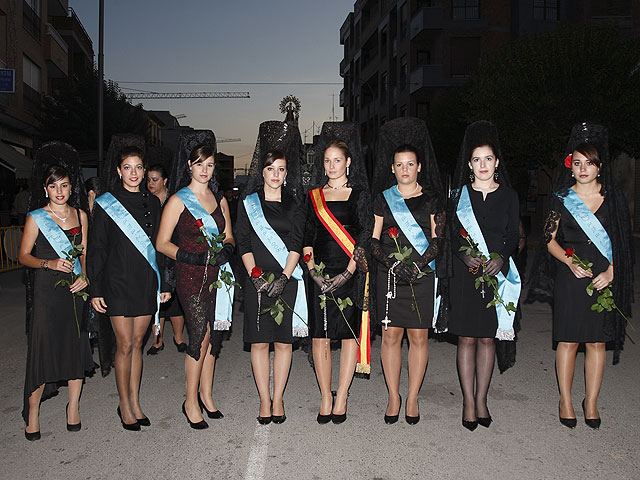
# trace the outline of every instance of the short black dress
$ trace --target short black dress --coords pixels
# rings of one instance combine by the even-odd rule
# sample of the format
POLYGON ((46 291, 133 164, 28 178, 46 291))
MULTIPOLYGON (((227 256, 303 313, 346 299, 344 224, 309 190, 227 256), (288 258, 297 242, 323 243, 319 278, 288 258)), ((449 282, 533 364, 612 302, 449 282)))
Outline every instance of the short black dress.
MULTIPOLYGON (((167 302, 161 303, 160 308, 159 317, 167 319, 168 318, 175 317, 184 316, 184 312, 181 306, 180 301, 177 294, 172 294, 171 298, 167 302)), ((175 273, 175 262, 171 261, 170 259, 166 259, 166 270, 172 269, 175 273)), ((169 197, 165 201, 162 205, 162 210, 163 210, 169 197)), ((172 237, 172 243, 176 243, 172 237)), ((168 276, 167 279, 168 282, 168 276)))
MULTIPOLYGON (((341 248, 317 216, 312 204, 309 201, 304 245, 313 247, 315 264, 324 263, 325 267, 324 273, 332 277, 342 272, 347 268, 350 258, 346 252, 341 248)), ((348 325, 328 293, 326 305, 326 313, 327 325, 326 336, 331 339, 354 339, 354 334, 359 337, 362 310, 357 308, 355 299, 362 293, 356 291, 358 272, 339 289, 333 293, 336 299, 350 297, 355 305, 344 308, 343 313, 347 321, 348 325)), ((366 237, 370 237, 371 231, 360 219, 358 209, 360 195, 369 195, 363 188, 354 187, 347 201, 327 201, 327 206, 333 215, 344 227, 355 240, 356 246, 366 244, 366 237)), ((307 291, 309 314, 309 333, 312 338, 325 338, 324 313, 320 306, 320 301, 319 297, 322 293, 316 283, 310 280, 308 284, 307 291)))
MULTIPOLYGON (((613 330, 605 328, 607 316, 613 314, 606 312, 599 313, 590 309, 596 301, 597 291, 590 297, 586 292, 586 288, 593 279, 587 278, 578 279, 567 266, 555 259, 556 265, 556 274, 554 286, 553 319, 553 341, 558 342, 605 342, 613 339, 613 330)), ((593 262, 592 270, 594 278, 599 274, 608 269, 610 263, 590 240, 567 209, 558 201, 554 206, 560 216, 559 227, 556 239, 561 241, 562 249, 573 248, 577 256, 583 260, 593 262)), ((594 214, 606 230, 609 225, 608 210, 605 205, 606 199, 594 214)))
MULTIPOLYGON (((434 292, 434 272, 415 280, 412 284, 417 306, 416 310, 410 285, 396 278, 396 299, 389 299, 388 308, 389 327, 413 328, 422 329, 431 327, 433 316, 434 292)), ((375 200, 373 208, 374 214, 383 218, 383 226, 380 241, 383 252, 387 255, 397 251, 395 242, 388 234, 389 228, 394 227, 398 229, 398 236, 397 241, 400 247, 412 248, 412 260, 418 262, 421 257, 398 226, 384 197, 381 193, 375 200)), ((441 206, 424 194, 413 198, 405 199, 405 203, 425 235, 428 241, 432 242, 430 216, 442 210, 441 206)), ((379 323, 385 318, 387 300, 386 295, 389 290, 388 285, 388 268, 384 265, 377 262, 376 283, 377 317, 379 323)), ((393 292, 393 282, 389 285, 393 292)))
MULTIPOLYGON (((32 314, 29 324, 27 357, 23 409, 22 413, 25 423, 29 420, 29 397, 40 385, 45 384, 42 400, 55 395, 59 386, 69 380, 83 379, 94 367, 86 324, 83 314, 86 305, 82 298, 70 293, 67 286, 54 287, 55 283, 62 279, 70 279, 70 275, 54 270, 35 269, 32 314), (74 301, 76 305, 78 325, 74 312, 74 301)), ((52 260, 60 258, 44 235, 39 231, 32 254, 37 258, 52 260)), ((75 243, 79 244, 82 239, 82 232, 76 236, 75 243)), ((64 230, 70 240, 74 240, 68 230, 64 230)))
MULTIPOLYGON (((248 275, 244 283, 244 343, 266 343, 275 342, 292 344, 295 340, 292 331, 292 311, 285 307, 283 321, 279 326, 268 311, 258 317, 258 295, 248 275)), ((305 210, 283 191, 283 202, 265 201, 263 189, 258 194, 266 220, 283 241, 290 252, 301 253, 305 222, 305 210)), ((243 202, 240 202, 238 208, 237 226, 238 236, 238 254, 241 256, 248 253, 253 253, 256 265, 265 273, 272 272, 276 280, 284 269, 271 254, 254 230, 250 222, 243 202)), ((282 294, 285 301, 293 308, 299 284, 294 278, 290 278, 282 294)), ((273 305, 277 299, 268 297, 267 293, 261 293, 260 310, 273 305)))
MULTIPOLYGON (((214 288, 210 292, 209 287, 218 277, 219 267, 210 265, 193 265, 176 261, 176 291, 181 305, 184 310, 185 320, 189 339, 187 354, 197 361, 200 357, 200 350, 208 328, 210 332, 210 347, 209 351, 214 357, 218 356, 222 346, 223 330, 215 330, 215 311, 216 299, 218 290, 214 288), (205 281, 205 267, 207 276, 205 281)), ((192 253, 199 253, 206 252, 209 247, 207 243, 197 241, 203 237, 202 233, 196 225, 196 220, 186 206, 182 212, 175 227, 173 240, 178 247, 192 253)), ((225 230, 225 219, 220 206, 221 194, 216 194, 217 206, 211 214, 220 233, 225 230)))
MULTIPOLYGON (((96 203, 94 209, 93 220, 89 237, 87 267, 92 297, 103 297, 107 306, 107 315, 131 317, 154 315, 157 309, 157 275, 144 257, 105 211, 96 203)), ((139 224, 154 244, 160 221, 160 203, 158 198, 146 191, 130 192, 119 183, 111 192, 139 224)), ((157 251, 156 258, 161 275, 163 275, 165 257, 157 251)), ((162 281, 161 292, 170 292, 172 288, 162 281)))
MULTIPOLYGON (((481 290, 475 288, 475 278, 480 275, 471 273, 462 260, 464 253, 459 251, 459 247, 468 244, 460 234, 462 227, 456 214, 452 224, 451 242, 453 255, 453 276, 450 280, 450 307, 449 332, 459 336, 483 338, 494 338, 497 330, 497 319, 495 307, 486 308, 487 303, 492 299, 493 293, 491 287, 485 286, 485 298, 482 297, 481 290)), ((505 260, 501 271, 506 276, 509 270, 509 258, 517 249, 519 238, 519 203, 517 193, 510 187, 501 185, 483 199, 483 193, 473 189, 471 185, 467 185, 473 211, 490 252, 500 254, 505 260)))

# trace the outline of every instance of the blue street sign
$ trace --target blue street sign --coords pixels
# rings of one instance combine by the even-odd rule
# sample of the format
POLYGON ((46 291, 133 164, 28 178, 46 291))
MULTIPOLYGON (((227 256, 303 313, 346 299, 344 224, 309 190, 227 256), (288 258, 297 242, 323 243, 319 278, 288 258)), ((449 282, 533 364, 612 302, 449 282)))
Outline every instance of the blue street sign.
POLYGON ((15 93, 15 69, 0 69, 0 93, 15 93))

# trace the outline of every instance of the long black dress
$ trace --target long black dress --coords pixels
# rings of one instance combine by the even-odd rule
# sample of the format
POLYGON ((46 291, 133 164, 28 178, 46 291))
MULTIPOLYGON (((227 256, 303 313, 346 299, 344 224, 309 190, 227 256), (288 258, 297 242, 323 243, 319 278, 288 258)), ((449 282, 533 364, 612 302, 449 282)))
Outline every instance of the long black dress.
MULTIPOLYGON (((556 274, 554 287, 553 318, 553 342, 605 342, 613 339, 613 329, 606 327, 607 316, 616 316, 606 312, 599 313, 590 309, 591 305, 595 303, 597 292, 592 296, 587 295, 586 288, 593 279, 589 278, 578 279, 567 266, 556 259, 556 274)), ((555 209, 560 216, 559 227, 556 239, 560 241, 562 248, 573 248, 577 256, 582 259, 593 263, 592 270, 594 278, 599 274, 608 269, 609 262, 589 239, 574 218, 560 202, 556 202, 555 209)), ((606 199, 594 214, 606 230, 609 225, 608 210, 605 205, 606 199)))
MULTIPOLYGON (((258 295, 248 275, 244 283, 244 343, 268 343, 272 342, 293 343, 292 320, 293 313, 285 307, 283 321, 278 326, 269 312, 260 315, 258 320, 258 295)), ((301 253, 305 223, 305 210, 296 204, 294 199, 282 192, 283 202, 264 201, 264 190, 259 190, 258 194, 265 217, 269 224, 281 238, 290 252, 301 253)), ((265 273, 270 272, 274 274, 274 278, 278 278, 283 269, 263 243, 254 230, 250 222, 243 202, 240 202, 238 208, 237 227, 238 231, 238 252, 240 256, 249 253, 253 253, 256 264, 265 273)), ((296 279, 290 278, 282 294, 285 301, 293 308, 298 288, 296 279)), ((274 304, 278 298, 270 298, 265 292, 261 295, 260 310, 264 309, 274 304)))
MULTIPOLYGON (((94 219, 89 238, 87 267, 92 297, 103 297, 107 306, 107 316, 135 317, 155 314, 157 307, 157 275, 147 261, 126 236, 125 234, 96 202, 94 209, 94 219)), ((158 198, 146 191, 130 192, 119 183, 111 192, 134 218, 154 244, 160 221, 160 203, 158 198)), ((156 257, 161 274, 163 274, 164 256, 156 252, 156 257)), ((161 292, 171 292, 171 287, 162 281, 161 292)))
MULTIPOLYGON (((497 319, 495 307, 485 308, 493 295, 493 291, 489 286, 485 287, 485 298, 481 294, 481 290, 475 288, 475 278, 480 275, 472 274, 462 260, 464 253, 458 251, 460 246, 469 244, 459 233, 462 227, 457 216, 453 220, 452 238, 453 266, 454 275, 450 282, 450 309, 449 332, 459 336, 483 338, 494 338, 497 330, 497 319)), ((501 271, 505 276, 509 270, 509 258, 517 249, 519 238, 519 203, 517 193, 512 188, 502 185, 483 199, 483 193, 473 189, 471 185, 467 185, 473 211, 490 252, 500 254, 505 261, 501 271)))
MULTIPOLYGON (((430 328, 433 316, 434 288, 434 272, 415 280, 412 284, 418 309, 415 309, 411 288, 408 283, 402 283, 398 278, 396 282, 396 295, 394 299, 389 299, 388 310, 389 326, 407 328, 430 328)), ((383 226, 380 241, 383 252, 387 255, 397 251, 395 242, 388 234, 388 229, 394 227, 398 229, 397 243, 402 247, 412 248, 411 261, 420 261, 421 257, 398 226, 384 197, 381 193, 375 200, 373 208, 374 214, 383 218, 383 226)), ((432 241, 430 214, 435 214, 442 210, 442 206, 437 204, 436 200, 424 194, 413 198, 405 199, 405 203, 430 243, 432 241)), ((388 287, 388 268, 384 265, 378 262, 376 276, 377 321, 381 322, 385 317, 388 287)))
MULTIPOLYGON (((23 411, 23 418, 28 424, 29 410, 29 397, 40 385, 45 384, 45 389, 42 396, 43 401, 57 393, 58 386, 69 380, 82 379, 93 370, 93 363, 87 330, 83 315, 85 303, 80 297, 71 294, 66 286, 53 287, 57 281, 63 279, 70 279, 70 275, 54 270, 35 269, 34 292, 31 321, 29 327, 23 411), (73 301, 76 305, 80 333, 76 322, 73 301)), ((52 260, 60 258, 44 235, 39 231, 32 254, 37 258, 52 260)), ((76 236, 75 243, 79 244, 82 240, 82 232, 76 236)), ((72 240, 69 230, 65 230, 67 237, 72 240)))
MULTIPOLYGON (((338 244, 316 215, 313 205, 309 201, 304 245, 313 247, 315 264, 324 263, 326 267, 324 273, 332 277, 342 272, 347 268, 350 258, 338 244)), ((356 305, 356 299, 360 292, 355 291, 358 284, 356 274, 340 288, 333 293, 336 299, 350 297, 355 305, 346 307, 342 312, 347 320, 347 324, 328 293, 326 307, 327 329, 326 334, 329 339, 352 339, 354 334, 358 337, 360 331, 361 311, 356 305)), ((364 245, 371 234, 371 230, 364 225, 358 212, 360 196, 369 194, 359 187, 354 187, 347 201, 327 201, 327 206, 335 218, 340 222, 355 241, 356 245, 364 245)), ((324 313, 320 306, 319 297, 322 293, 314 281, 310 281, 307 288, 307 292, 309 315, 309 333, 312 338, 325 338, 324 319, 324 313)))
MULTIPOLYGON (((176 261, 176 291, 185 315, 185 322, 189 338, 187 354, 197 361, 200 357, 201 344, 205 337, 208 325, 210 333, 210 352, 214 357, 218 356, 222 346, 223 331, 215 329, 215 310, 217 289, 209 290, 209 286, 218 278, 219 267, 210 265, 193 265, 176 261), (204 280, 205 267, 207 276, 204 280)), ((180 216, 174 230, 174 241, 177 246, 189 252, 196 253, 206 252, 209 247, 207 243, 197 241, 204 237, 196 224, 196 220, 186 206, 180 216)), ((224 232, 225 226, 225 220, 220 205, 221 195, 216 195, 217 207, 211 214, 220 233, 224 232)))

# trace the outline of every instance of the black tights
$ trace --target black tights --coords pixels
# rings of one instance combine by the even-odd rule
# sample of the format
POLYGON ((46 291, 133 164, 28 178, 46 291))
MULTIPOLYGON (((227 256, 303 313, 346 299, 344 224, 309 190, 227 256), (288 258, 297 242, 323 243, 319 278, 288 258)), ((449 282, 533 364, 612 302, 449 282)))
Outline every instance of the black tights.
POLYGON ((484 418, 489 417, 489 412, 487 406, 487 395, 495 361, 495 343, 493 338, 480 338, 459 336, 458 340, 457 353, 457 365, 460 383, 463 394, 463 419, 469 421, 475 421, 478 416, 484 418))

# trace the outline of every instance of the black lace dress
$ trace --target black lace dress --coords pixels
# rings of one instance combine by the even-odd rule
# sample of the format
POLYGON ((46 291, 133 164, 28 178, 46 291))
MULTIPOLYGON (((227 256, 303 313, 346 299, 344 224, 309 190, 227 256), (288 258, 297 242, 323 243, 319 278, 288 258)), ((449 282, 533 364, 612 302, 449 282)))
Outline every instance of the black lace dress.
MULTIPOLYGON (((452 225, 453 278, 450 279, 450 307, 449 332, 455 335, 480 338, 494 338, 497 330, 497 319, 495 307, 485 308, 493 295, 493 290, 486 285, 484 299, 480 289, 475 289, 475 278, 480 275, 471 273, 462 260, 464 253, 459 251, 459 247, 468 244, 459 232, 463 228, 456 215, 452 225)), ((517 193, 512 188, 502 185, 483 199, 483 193, 475 190, 467 184, 473 211, 490 252, 500 254, 505 261, 501 271, 506 276, 509 270, 509 257, 515 253, 519 239, 519 203, 517 193)))
MULTIPOLYGON (((45 384, 45 389, 42 396, 43 401, 55 395, 59 387, 69 380, 82 379, 89 373, 93 372, 94 367, 86 324, 83 313, 86 305, 82 298, 71 294, 67 286, 54 287, 55 283, 62 279, 70 279, 70 275, 54 270, 35 269, 32 314, 28 334, 28 344, 24 392, 23 419, 28 423, 29 409, 29 397, 40 385, 45 384), (76 305, 78 325, 74 312, 74 301, 76 305)), ((39 231, 32 254, 37 258, 52 260, 60 258, 41 231, 39 231)), ((79 244, 83 238, 81 233, 76 236, 75 243, 79 244)), ((67 229, 66 234, 69 239, 74 239, 67 229)))
MULTIPOLYGON (((593 279, 587 278, 576 278, 569 268, 554 257, 555 269, 555 276, 553 302, 553 342, 606 342, 612 340, 614 335, 613 324, 615 320, 615 314, 605 312, 599 313, 590 309, 596 300, 597 291, 593 296, 588 296, 585 289, 593 279)), ((550 239, 548 233, 557 229, 556 239, 563 249, 573 248, 579 258, 593 263, 592 270, 594 278, 609 268, 609 262, 599 251, 561 202, 555 201, 549 214, 546 230, 546 240, 550 239)), ((594 214, 606 230, 609 225, 608 210, 605 205, 606 199, 594 214)))
MULTIPOLYGON (((210 332, 210 353, 217 357, 222 345, 223 331, 214 329, 217 289, 209 290, 209 286, 218 278, 219 267, 210 265, 206 266, 188 264, 176 261, 175 267, 176 273, 176 291, 184 312, 189 341, 187 354, 199 361, 201 345, 205 337, 208 325, 210 332), (207 280, 203 282, 206 267, 207 280)), ((193 253, 200 253, 208 251, 208 243, 197 241, 204 236, 196 225, 196 220, 185 206, 174 229, 174 243, 180 248, 193 253)), ((225 228, 225 220, 220 205, 221 196, 216 195, 217 207, 211 214, 217 225, 219 232, 223 232, 225 228)))
MULTIPOLYGON (((347 268, 350 258, 347 254, 338 244, 316 215, 313 205, 309 201, 304 245, 313 247, 315 264, 324 263, 325 267, 324 273, 332 277, 342 272, 347 268)), ((331 298, 331 294, 327 294, 326 311, 327 327, 326 336, 331 339, 353 339, 354 335, 359 336, 362 310, 356 306, 362 283, 357 280, 361 274, 357 273, 333 294, 336 299, 350 297, 355 305, 346 307, 342 312, 346 318, 348 325, 331 298)), ((357 247, 361 245, 366 245, 371 235, 371 226, 364 223, 364 219, 359 210, 363 207, 359 197, 370 198, 368 192, 358 187, 354 187, 347 201, 327 201, 327 206, 335 218, 340 222, 355 241, 357 247)), ((309 333, 311 338, 325 338, 324 313, 320 306, 320 301, 319 297, 322 293, 314 281, 308 281, 307 292, 309 315, 309 333)))
MULTIPOLYGON (((434 299, 434 272, 412 282, 417 311, 414 304, 411 288, 408 283, 403 283, 397 278, 395 299, 389 299, 388 315, 390 327, 415 328, 430 328, 432 324, 434 299)), ((416 262, 420 261, 421 257, 398 226, 384 197, 381 193, 375 200, 373 210, 375 215, 383 218, 383 226, 380 243, 385 256, 397 251, 394 240, 388 234, 388 229, 392 227, 398 228, 398 236, 397 241, 401 248, 405 247, 412 248, 411 260, 416 262)), ((404 200, 407 206, 430 243, 432 243, 430 215, 439 213, 443 208, 434 201, 425 194, 404 200)), ((385 317, 388 287, 388 270, 385 265, 377 262, 376 283, 377 319, 380 323, 385 317)), ((393 292, 393 282, 390 288, 393 292)))
MULTIPOLYGON (((247 275, 244 282, 244 343, 268 343, 272 342, 291 343, 295 340, 292 333, 292 311, 285 307, 283 321, 279 326, 268 311, 260 316, 258 321, 258 295, 249 277, 247 275)), ((289 251, 301 253, 305 221, 305 210, 296 204, 294 200, 285 196, 284 202, 269 202, 264 200, 264 193, 261 189, 258 193, 266 220, 283 241, 289 251)), ((265 273, 270 272, 274 274, 274 278, 278 278, 282 271, 282 267, 265 246, 252 227, 242 201, 238 207, 238 219, 237 223, 238 239, 238 252, 240 256, 249 253, 253 253, 256 265, 265 273)), ((285 301, 293 308, 298 288, 296 279, 290 278, 282 294, 285 301)), ((273 305, 277 299, 268 297, 265 292, 261 296, 260 306, 261 310, 273 305)))

